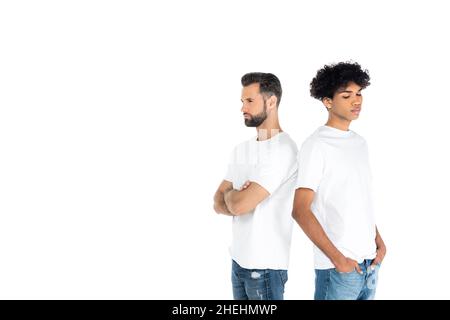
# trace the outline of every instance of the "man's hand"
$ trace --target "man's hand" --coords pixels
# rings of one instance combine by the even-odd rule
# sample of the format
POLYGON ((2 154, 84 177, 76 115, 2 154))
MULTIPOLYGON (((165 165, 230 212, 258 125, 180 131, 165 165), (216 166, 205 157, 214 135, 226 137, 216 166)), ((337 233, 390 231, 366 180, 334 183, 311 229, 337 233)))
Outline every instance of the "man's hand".
POLYGON ((386 248, 387 247, 383 246, 379 248, 377 248, 376 252, 376 256, 373 261, 371 265, 371 268, 372 270, 376 268, 375 267, 376 265, 380 265, 384 258, 386 254, 386 248))
POLYGON ((335 263, 336 271, 337 271, 341 273, 349 273, 355 270, 359 273, 361 274, 363 273, 357 261, 354 260, 344 256, 343 255, 339 262, 335 263))
POLYGON ((376 237, 375 241, 377 246, 376 255, 371 265, 371 269, 374 270, 376 265, 380 265, 384 258, 386 254, 386 247, 383 240, 382 239, 380 234, 378 231, 378 229, 376 229, 376 237))
POLYGON ((241 191, 246 189, 250 186, 251 182, 247 180, 241 187, 239 190, 240 191, 241 191))

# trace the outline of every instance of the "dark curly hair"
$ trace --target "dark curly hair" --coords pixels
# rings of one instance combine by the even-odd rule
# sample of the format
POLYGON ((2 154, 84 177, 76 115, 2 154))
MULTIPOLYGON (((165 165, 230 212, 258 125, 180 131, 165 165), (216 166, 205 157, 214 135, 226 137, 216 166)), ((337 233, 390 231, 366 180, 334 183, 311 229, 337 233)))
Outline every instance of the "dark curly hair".
POLYGON ((317 73, 310 84, 310 92, 311 96, 322 101, 325 98, 332 98, 338 89, 345 87, 351 82, 355 83, 363 89, 370 85, 370 77, 367 70, 362 70, 359 64, 355 62, 341 62, 336 64, 326 65, 321 69, 317 73))
POLYGON ((265 94, 270 97, 270 96, 275 95, 277 99, 277 106, 279 106, 282 94, 282 90, 280 80, 274 74, 270 73, 255 72, 251 72, 246 74, 242 76, 241 81, 242 86, 247 86, 255 83, 259 83, 259 89, 261 94, 265 94))

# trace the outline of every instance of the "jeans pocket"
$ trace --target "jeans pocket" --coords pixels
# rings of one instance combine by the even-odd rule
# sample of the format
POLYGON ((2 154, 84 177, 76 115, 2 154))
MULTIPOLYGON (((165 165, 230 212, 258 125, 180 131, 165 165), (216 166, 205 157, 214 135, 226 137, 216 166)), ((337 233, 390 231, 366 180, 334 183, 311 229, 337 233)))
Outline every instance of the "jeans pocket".
POLYGON ((338 274, 343 275, 350 275, 356 272, 356 271, 355 267, 352 271, 348 272, 342 272, 338 271, 335 267, 333 270, 333 271, 338 274))

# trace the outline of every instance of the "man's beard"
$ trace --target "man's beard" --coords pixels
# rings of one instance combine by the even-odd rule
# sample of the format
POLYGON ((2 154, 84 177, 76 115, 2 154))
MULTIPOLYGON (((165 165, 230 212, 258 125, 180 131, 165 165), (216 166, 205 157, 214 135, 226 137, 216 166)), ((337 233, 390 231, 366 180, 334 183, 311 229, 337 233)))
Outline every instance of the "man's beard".
POLYGON ((248 127, 257 127, 261 125, 267 118, 267 110, 266 103, 264 100, 264 108, 262 112, 254 116, 249 114, 250 118, 246 119, 245 120, 245 125, 248 127))

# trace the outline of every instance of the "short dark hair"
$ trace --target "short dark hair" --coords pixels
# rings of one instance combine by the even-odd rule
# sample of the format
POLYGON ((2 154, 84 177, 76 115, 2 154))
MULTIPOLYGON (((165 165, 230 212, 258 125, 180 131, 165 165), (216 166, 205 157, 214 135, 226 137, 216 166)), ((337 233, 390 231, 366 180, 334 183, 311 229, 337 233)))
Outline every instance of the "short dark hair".
POLYGON ((341 62, 336 64, 326 65, 321 69, 317 73, 310 84, 310 92, 311 96, 322 101, 325 98, 332 98, 338 89, 345 87, 351 82, 355 83, 363 89, 370 85, 370 77, 367 70, 362 70, 360 65, 355 62, 341 62))
POLYGON ((259 87, 260 93, 270 96, 275 95, 277 99, 277 106, 279 105, 281 98, 282 94, 282 90, 280 81, 274 74, 268 73, 255 72, 251 72, 244 75, 241 79, 241 83, 243 87, 253 84, 258 83, 259 87))

